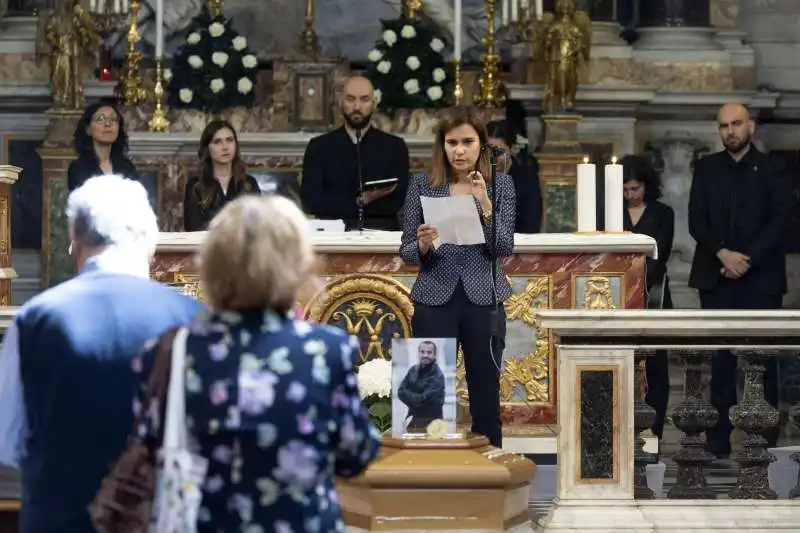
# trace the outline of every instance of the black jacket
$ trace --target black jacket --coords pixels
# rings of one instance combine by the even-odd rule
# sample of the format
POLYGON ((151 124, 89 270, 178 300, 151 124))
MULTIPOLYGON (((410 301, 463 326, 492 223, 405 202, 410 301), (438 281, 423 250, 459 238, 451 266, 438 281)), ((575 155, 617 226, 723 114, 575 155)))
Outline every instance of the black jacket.
POLYGON ((408 416, 412 418, 407 427, 417 429, 425 429, 431 421, 443 418, 443 408, 445 397, 445 386, 443 373, 437 364, 433 363, 426 366, 416 365, 412 366, 404 378, 398 390, 398 397, 408 408, 408 416))
MULTIPOLYGON (((92 152, 88 154, 83 154, 69 164, 67 175, 68 187, 70 192, 78 188, 86 181, 92 177, 103 175, 104 173, 100 168, 99 162, 97 158, 92 152)), ((139 179, 138 171, 132 161, 125 156, 111 156, 112 173, 121 175, 126 178, 138 181, 139 179)))
POLYGON ((752 145, 747 154, 737 163, 727 152, 714 153, 701 159, 695 165, 689 203, 689 231, 697 243, 690 275, 690 286, 702 291, 714 291, 722 278, 722 265, 716 255, 722 248, 743 253, 751 258, 751 268, 738 282, 748 286, 749 290, 773 295, 784 294, 787 288, 785 254, 783 244, 784 236, 795 201, 783 164, 778 159, 760 152, 752 145))
POLYGON ((184 232, 205 231, 210 222, 227 203, 244 194, 251 194, 260 195, 261 193, 258 183, 255 178, 247 174, 244 185, 239 188, 234 187, 233 183, 229 186, 227 194, 223 192, 222 187, 217 183, 217 188, 213 197, 208 205, 200 207, 200 197, 196 187, 199 179, 195 177, 190 178, 186 184, 184 202, 184 232))

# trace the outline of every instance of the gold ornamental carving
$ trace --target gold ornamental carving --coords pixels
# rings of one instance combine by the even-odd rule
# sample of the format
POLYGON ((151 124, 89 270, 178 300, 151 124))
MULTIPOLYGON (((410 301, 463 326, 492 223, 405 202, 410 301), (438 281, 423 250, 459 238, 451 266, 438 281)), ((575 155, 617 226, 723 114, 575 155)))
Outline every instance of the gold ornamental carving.
MULTIPOLYGON (((197 274, 176 273, 172 282, 167 285, 179 291, 183 294, 199 300, 205 304, 206 300, 199 275, 197 274)), ((154 278, 159 279, 159 273, 156 273, 154 278)))
POLYGON ((532 44, 534 61, 544 61, 546 72, 543 105, 546 114, 575 111, 576 95, 579 83, 579 73, 583 63, 589 61, 591 44, 591 20, 587 11, 575 11, 574 0, 556 0, 555 13, 544 13, 541 21, 534 24, 532 44))
POLYGON ((338 326, 359 339, 361 362, 376 358, 391 359, 391 346, 393 338, 411 338, 411 318, 413 314, 413 306, 408 288, 398 281, 388 276, 365 274, 352 274, 331 279, 317 294, 306 307, 306 316, 313 322, 338 326))
POLYGON ((614 301, 614 297, 609 277, 605 276, 591 276, 586 278, 583 296, 583 308, 594 310, 608 310, 618 308, 614 301))
MULTIPOLYGON (((548 331, 540 327, 535 319, 535 311, 542 309, 551 309, 553 300, 553 281, 549 275, 538 275, 528 279, 522 292, 515 293, 505 301, 504 306, 508 322, 520 321, 534 330, 535 349, 521 356, 505 357, 500 379, 500 400, 505 403, 549 403, 550 393, 552 346, 551 337, 548 331)), ((463 352, 459 349, 457 357, 456 380, 456 395, 462 403, 468 403, 468 396, 463 358, 463 352)))
POLYGON ((0 196, 0 257, 8 254, 10 247, 10 237, 11 239, 9 224, 10 213, 9 212, 9 199, 5 196, 0 196))

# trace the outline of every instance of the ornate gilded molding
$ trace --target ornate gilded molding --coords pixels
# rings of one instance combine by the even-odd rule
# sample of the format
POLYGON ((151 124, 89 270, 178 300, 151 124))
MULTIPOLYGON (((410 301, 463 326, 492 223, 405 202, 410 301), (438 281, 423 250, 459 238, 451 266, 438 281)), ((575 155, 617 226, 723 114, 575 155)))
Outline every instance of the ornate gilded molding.
POLYGON ((624 282, 624 273, 588 273, 584 274, 572 274, 572 289, 573 307, 578 309, 601 310, 623 309, 625 305, 624 282))

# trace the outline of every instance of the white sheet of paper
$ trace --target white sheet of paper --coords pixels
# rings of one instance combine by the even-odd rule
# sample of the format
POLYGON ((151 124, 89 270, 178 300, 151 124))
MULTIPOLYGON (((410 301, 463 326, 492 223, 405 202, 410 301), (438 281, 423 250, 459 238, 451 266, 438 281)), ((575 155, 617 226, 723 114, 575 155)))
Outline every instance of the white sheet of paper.
POLYGON ((439 237, 434 244, 437 248, 440 244, 473 245, 486 243, 478 211, 473 198, 470 194, 445 197, 420 197, 425 223, 437 228, 439 237))

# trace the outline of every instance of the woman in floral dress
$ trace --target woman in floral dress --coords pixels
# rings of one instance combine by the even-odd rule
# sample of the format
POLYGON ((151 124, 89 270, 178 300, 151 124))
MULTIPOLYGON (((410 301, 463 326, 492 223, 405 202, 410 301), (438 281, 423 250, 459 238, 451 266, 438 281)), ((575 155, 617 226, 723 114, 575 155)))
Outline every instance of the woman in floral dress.
MULTIPOLYGON (((314 255, 304 215, 291 201, 280 197, 243 197, 226 206, 214 220, 200 254, 200 271, 206 298, 214 310, 191 325, 187 346, 186 393, 187 422, 198 452, 210 461, 198 523, 198 533, 324 533, 345 531, 333 482, 334 475, 348 477, 359 475, 378 452, 379 436, 358 396, 354 365, 358 352, 357 342, 339 329, 307 323, 292 317, 300 288, 312 277, 314 255)), ((152 347, 144 352, 135 367, 146 383, 157 351, 152 347)))

